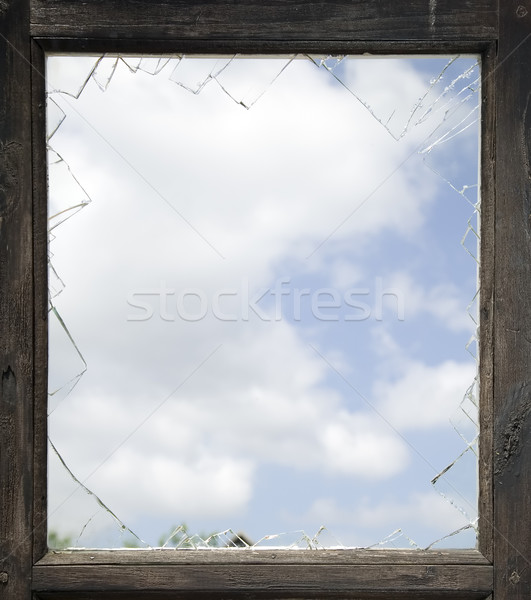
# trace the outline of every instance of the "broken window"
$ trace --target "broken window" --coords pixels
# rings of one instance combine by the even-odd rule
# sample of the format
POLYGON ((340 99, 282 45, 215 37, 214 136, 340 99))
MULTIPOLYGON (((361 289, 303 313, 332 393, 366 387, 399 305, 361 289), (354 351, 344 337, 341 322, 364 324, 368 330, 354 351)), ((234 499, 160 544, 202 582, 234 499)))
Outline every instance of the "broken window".
POLYGON ((300 547, 474 547, 477 512, 477 381, 476 348, 479 68, 475 57, 420 58, 293 56, 273 58, 225 57, 49 56, 48 65, 49 220, 50 226, 49 528, 62 545, 91 547, 241 545, 300 547))

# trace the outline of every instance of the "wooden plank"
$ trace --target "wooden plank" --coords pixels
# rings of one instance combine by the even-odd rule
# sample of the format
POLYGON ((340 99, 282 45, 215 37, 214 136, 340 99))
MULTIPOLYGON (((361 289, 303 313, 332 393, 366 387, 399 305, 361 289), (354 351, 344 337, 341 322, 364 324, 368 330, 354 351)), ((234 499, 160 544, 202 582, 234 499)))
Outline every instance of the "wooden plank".
POLYGON ((29 2, 22 1, 15 3, 0 1, 0 350, 0 589, 2 596, 11 600, 28 599, 32 559, 33 413, 33 315, 32 228, 31 111, 29 13, 29 2))
POLYGON ((34 424, 34 561, 40 560, 47 550, 47 428, 48 366, 48 288, 47 273, 48 269, 47 196, 47 171, 45 111, 46 107, 45 88, 45 58, 43 50, 37 43, 32 42, 32 116, 33 156, 32 160, 33 172, 33 218, 34 232, 33 236, 34 256, 34 301, 35 305, 34 320, 35 351, 34 386, 35 401, 34 424))
POLYGON ((481 134, 481 179, 480 256, 479 345, 480 367, 479 380, 480 428, 478 470, 479 474, 478 521, 478 547, 482 554, 492 562, 493 556, 493 505, 492 472, 493 442, 493 371, 494 349, 493 343, 494 327, 494 271, 493 266, 495 258, 495 140, 495 126, 496 58, 496 48, 494 44, 482 57, 481 134))
POLYGON ((37 42, 49 53, 69 53, 73 52, 101 54, 108 53, 117 53, 137 55, 144 54, 192 54, 205 56, 225 54, 262 55, 326 54, 339 55, 397 55, 417 54, 434 55, 477 54, 486 50, 492 42, 479 40, 455 41, 426 40, 406 41, 366 41, 355 39, 349 41, 333 40, 309 40, 295 41, 291 40, 231 39, 211 39, 201 40, 191 39, 153 40, 117 38, 113 39, 70 37, 52 38, 36 37, 37 42))
POLYGON ((435 565, 490 565, 489 561, 476 550, 390 550, 385 549, 377 550, 354 549, 350 550, 305 550, 263 549, 221 549, 199 550, 184 549, 124 550, 77 550, 51 551, 38 562, 38 567, 74 565, 118 565, 123 566, 145 564, 149 565, 208 564, 265 564, 352 565, 430 564, 435 565))
POLYGON ((32 0, 31 31, 35 37, 79 37, 109 39, 230 39, 336 40, 495 40, 497 32, 497 0, 406 0, 391 2, 368 2, 364 0, 322 0, 318 1, 288 0, 254 0, 193 2, 189 0, 137 0, 130 2, 115 0, 89 0, 81 4, 72 0, 32 0))
POLYGON ((263 600, 320 600, 325 598, 333 600, 492 600, 492 598, 487 598, 481 593, 453 593, 449 594, 444 592, 437 593, 431 592, 426 593, 420 592, 403 593, 399 591, 395 592, 344 591, 319 592, 305 591, 280 593, 264 589, 253 591, 229 592, 177 592, 158 592, 154 591, 134 592, 116 592, 102 593, 84 592, 72 594, 72 592, 46 593, 35 595, 35 600, 189 600, 210 600, 214 598, 221 600, 231 600, 235 599, 248 600, 258 599, 263 600))
POLYGON ((319 600, 323 599, 338 600, 494 600, 490 597, 486 597, 483 592, 438 592, 431 590, 427 592, 417 591, 371 591, 341 590, 327 589, 323 586, 323 590, 297 590, 277 591, 264 588, 255 590, 225 591, 180 591, 170 592, 145 590, 141 592, 128 591, 124 592, 43 592, 35 595, 34 600, 212 600, 213 598, 221 600, 319 600))
POLYGON ((315 564, 257 564, 221 565, 216 563, 205 565, 198 564, 176 565, 129 565, 37 566, 34 570, 34 590, 41 594, 48 591, 94 593, 99 591, 110 592, 140 592, 144 590, 159 592, 242 594, 272 598, 283 597, 335 597, 340 596, 362 598, 364 594, 396 597, 397 592, 406 597, 422 597, 429 593, 447 595, 452 594, 452 598, 485 598, 490 594, 492 587, 492 567, 488 565, 435 565, 431 564, 389 565, 385 568, 380 565, 322 565, 317 568, 315 564))
POLYGON ((528 3, 510 3, 500 2, 500 36, 498 57, 499 65, 496 74, 496 125, 497 129, 496 156, 496 237, 494 316, 494 393, 495 410, 494 463, 494 529, 495 533, 494 556, 495 578, 494 599, 528 600, 531 587, 531 512, 529 504, 531 496, 531 200, 531 61, 531 8, 528 3))

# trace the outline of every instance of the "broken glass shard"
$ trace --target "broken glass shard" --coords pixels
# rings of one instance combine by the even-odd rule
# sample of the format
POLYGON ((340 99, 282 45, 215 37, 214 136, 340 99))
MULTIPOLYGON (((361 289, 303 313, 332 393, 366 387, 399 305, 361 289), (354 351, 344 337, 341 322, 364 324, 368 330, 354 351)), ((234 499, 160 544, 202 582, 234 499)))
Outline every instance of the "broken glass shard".
POLYGON ((224 68, 215 77, 216 81, 232 100, 246 108, 250 108, 257 102, 282 74, 286 70, 294 57, 276 61, 265 61, 261 59, 254 59, 248 58, 230 62, 230 68, 224 68))
POLYGON ((49 191, 48 199, 49 207, 48 213, 49 229, 50 231, 68 219, 84 207, 90 202, 90 198, 72 172, 70 168, 60 155, 51 149, 48 155, 48 169, 49 191))
MULTIPOLYGON (((78 98, 93 75, 96 68, 101 61, 101 57, 77 55, 69 57, 69 60, 61 61, 57 60, 52 62, 48 61, 46 74, 47 82, 47 90, 49 94, 59 91, 61 94, 65 94, 74 98, 78 98)), ((51 138, 50 132, 55 131, 48 122, 48 132, 51 138)))
POLYGON ((233 58, 207 58, 191 59, 183 56, 175 67, 170 76, 170 80, 194 94, 198 94, 207 84, 219 77, 222 72, 231 64, 233 58))

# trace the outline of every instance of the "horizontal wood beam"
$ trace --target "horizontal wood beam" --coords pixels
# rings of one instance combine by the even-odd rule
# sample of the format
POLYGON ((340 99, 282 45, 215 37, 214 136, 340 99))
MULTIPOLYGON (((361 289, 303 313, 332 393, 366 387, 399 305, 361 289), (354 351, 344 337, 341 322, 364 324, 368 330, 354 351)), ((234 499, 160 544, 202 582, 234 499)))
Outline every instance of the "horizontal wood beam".
POLYGON ((31 31, 33 36, 57 38, 65 37, 116 40, 132 40, 235 39, 260 40, 350 40, 366 41, 403 40, 456 40, 465 41, 494 40, 497 36, 497 0, 406 0, 391 2, 368 2, 364 0, 237 0, 193 2, 189 0, 138 0, 127 2, 116 0, 88 0, 82 3, 74 0, 31 0, 31 31))
POLYGON ((48 555, 33 568, 33 588, 39 598, 134 598, 151 589, 152 598, 177 597, 232 597, 275 598, 370 598, 374 600, 382 598, 479 599, 488 597, 492 589, 492 567, 478 552, 472 551, 325 551, 272 551, 266 550, 156 551, 64 552, 48 555))
POLYGON ((123 39, 110 40, 99 38, 74 38, 66 37, 56 38, 38 37, 34 39, 45 52, 56 53, 128 54, 133 55, 151 54, 158 55, 170 55, 179 54, 208 56, 213 55, 224 55, 291 56, 295 54, 320 55, 438 55, 477 54, 484 53, 493 43, 485 40, 453 41, 437 41, 433 40, 411 41, 366 41, 354 40, 350 41, 332 40, 327 41, 305 40, 301 41, 285 40, 197 39, 161 40, 123 39))
POLYGON ((477 550, 449 550, 368 549, 336 550, 330 549, 308 550, 270 549, 265 548, 255 549, 232 548, 234 549, 152 549, 148 550, 132 549, 100 550, 80 549, 51 551, 37 563, 37 567, 63 566, 72 565, 82 566, 99 565, 132 565, 145 564, 149 565, 208 564, 304 564, 317 565, 330 564, 351 566, 356 565, 426 564, 439 565, 490 565, 489 561, 477 550))
POLYGON ((424 597, 429 593, 431 597, 474 598, 486 598, 492 591, 492 568, 488 566, 470 565, 434 565, 430 564, 377 566, 373 565, 330 565, 317 567, 311 564, 285 565, 241 565, 190 564, 186 565, 118 565, 38 567, 34 569, 33 588, 37 593, 49 591, 62 592, 141 592, 145 590, 213 594, 254 594, 264 598, 293 597, 350 597, 383 597, 388 594, 410 598, 424 597))

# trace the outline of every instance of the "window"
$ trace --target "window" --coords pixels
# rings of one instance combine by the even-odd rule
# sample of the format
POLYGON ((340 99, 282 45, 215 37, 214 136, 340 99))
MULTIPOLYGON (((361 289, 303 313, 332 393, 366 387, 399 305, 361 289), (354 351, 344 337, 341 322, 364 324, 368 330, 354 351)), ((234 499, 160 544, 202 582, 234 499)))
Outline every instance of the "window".
POLYGON ((474 548, 477 507, 476 327, 479 105, 480 68, 476 56, 402 57, 317 56, 261 57, 51 56, 47 57, 50 243, 49 390, 48 527, 63 544, 80 547, 187 545, 223 544, 242 531, 253 546, 433 548, 474 548))
POLYGON ((526 68, 531 50, 528 9, 522 5, 478 0, 463 6, 457 1, 365 4, 339 2, 318 4, 240 2, 220 8, 214 3, 140 1, 129 7, 117 2, 77 4, 66 0, 35 1, 0 5, 2 101, 1 109, 1 242, 2 394, 0 402, 1 445, 0 582, 8 597, 67 598, 229 597, 484 598, 525 598, 529 588, 529 494, 531 478, 526 467, 531 449, 529 397, 529 342, 531 338, 528 176, 528 102, 531 80, 526 68), (295 51, 345 54, 354 52, 393 53, 480 52, 483 58, 483 89, 481 327, 481 469, 479 550, 462 552, 385 552, 327 551, 317 553, 215 554, 208 552, 148 556, 141 551, 97 554, 46 553, 46 329, 47 325, 45 149, 44 138, 44 50, 121 52, 284 53, 295 51))

